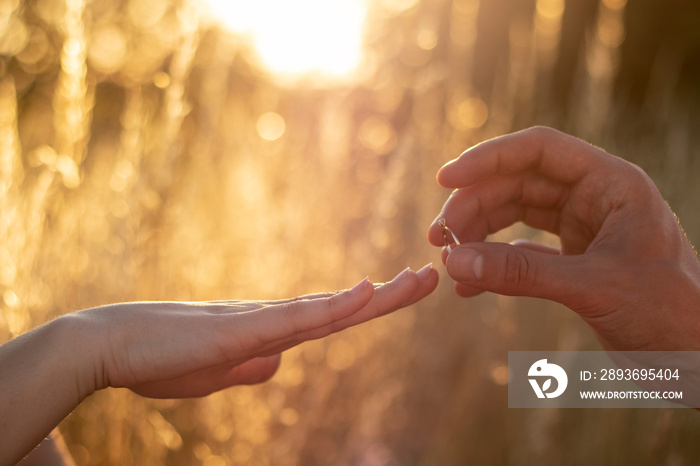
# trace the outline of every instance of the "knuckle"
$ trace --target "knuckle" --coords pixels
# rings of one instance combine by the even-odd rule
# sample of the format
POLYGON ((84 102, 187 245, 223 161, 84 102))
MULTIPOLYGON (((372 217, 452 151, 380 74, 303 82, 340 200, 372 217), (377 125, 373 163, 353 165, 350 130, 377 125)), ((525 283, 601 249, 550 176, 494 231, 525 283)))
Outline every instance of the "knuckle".
POLYGON ((560 133, 552 128, 545 126, 538 125, 532 127, 527 130, 532 136, 540 140, 545 140, 554 137, 560 133))
POLYGON ((529 261, 526 255, 519 251, 510 251, 506 256, 506 263, 503 280, 508 287, 523 291, 530 289, 536 281, 536 268, 534 264, 529 261))
POLYGON ((291 302, 286 302, 280 305, 282 307, 279 311, 282 318, 285 323, 292 328, 293 333, 297 333, 301 330, 299 325, 301 312, 303 303, 299 301, 289 301, 291 302))
POLYGON ((658 191, 656 185, 650 176, 640 167, 634 164, 630 164, 632 168, 633 176, 629 177, 639 186, 639 188, 652 195, 656 195, 658 191))
POLYGON ((331 296, 325 298, 321 301, 322 305, 322 314, 324 317, 324 323, 328 323, 333 321, 337 319, 343 308, 343 298, 340 292, 331 296))

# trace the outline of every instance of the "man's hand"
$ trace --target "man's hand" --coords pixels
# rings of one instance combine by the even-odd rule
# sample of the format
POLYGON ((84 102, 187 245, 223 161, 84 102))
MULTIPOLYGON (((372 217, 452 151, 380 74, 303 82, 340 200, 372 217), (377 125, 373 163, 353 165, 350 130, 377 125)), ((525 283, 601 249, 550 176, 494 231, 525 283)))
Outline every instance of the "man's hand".
POLYGON ((607 350, 698 350, 700 344, 700 263, 672 212, 649 177, 638 167, 575 138, 551 129, 538 127, 501 137, 477 145, 443 167, 436 178, 442 186, 455 189, 428 232, 429 241, 436 246, 444 245, 438 220, 443 217, 462 242, 449 256, 442 250, 448 273, 456 280, 456 292, 466 298, 487 290, 508 295, 534 296, 559 301, 581 315, 596 331, 607 350), (561 248, 556 249, 522 240, 509 244, 484 243, 486 236, 518 222, 559 235, 561 248))

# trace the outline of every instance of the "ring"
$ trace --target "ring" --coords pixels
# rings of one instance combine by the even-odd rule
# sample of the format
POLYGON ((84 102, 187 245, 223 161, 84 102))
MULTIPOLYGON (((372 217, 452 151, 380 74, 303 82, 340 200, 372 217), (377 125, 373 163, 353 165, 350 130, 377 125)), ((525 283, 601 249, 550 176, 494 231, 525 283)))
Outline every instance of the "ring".
POLYGON ((438 220, 438 224, 441 226, 443 238, 448 254, 451 253, 453 247, 459 246, 460 243, 457 237, 451 229, 447 227, 445 219, 442 218, 438 220), (448 235, 448 233, 451 237, 451 240, 448 235))

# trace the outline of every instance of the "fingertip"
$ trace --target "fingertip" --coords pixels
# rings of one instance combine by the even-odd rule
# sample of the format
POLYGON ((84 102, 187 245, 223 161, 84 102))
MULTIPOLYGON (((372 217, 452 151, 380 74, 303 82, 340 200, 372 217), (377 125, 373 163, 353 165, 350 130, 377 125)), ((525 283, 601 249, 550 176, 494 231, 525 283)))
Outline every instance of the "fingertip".
POLYGON ((341 299, 345 298, 350 301, 359 301, 351 307, 358 310, 369 302, 372 298, 374 294, 375 286, 369 279, 369 277, 365 277, 364 279, 351 288, 340 293, 337 297, 341 299))
POLYGON ((344 316, 350 315, 358 311, 368 304, 372 299, 375 293, 375 286, 367 276, 353 287, 336 293, 326 298, 326 311, 333 315, 344 316))
POLYGON ((370 281, 368 276, 364 278, 364 279, 357 284, 352 288, 346 291, 350 294, 355 295, 361 295, 369 289, 373 292, 374 286, 370 281))
POLYGON ((484 258, 482 252, 470 247, 460 247, 455 249, 449 255, 447 260, 446 267, 449 275, 456 280, 462 282, 478 283, 483 278, 484 272, 484 258))
POLYGON ((425 293, 421 297, 421 298, 426 295, 429 294, 436 288, 439 281, 439 275, 438 271, 434 268, 432 262, 421 268, 417 273, 420 282, 419 286, 425 293))
POLYGON ((460 297, 467 298, 473 297, 483 293, 484 290, 468 285, 458 282, 456 282, 454 287, 455 291, 460 297))
POLYGON ((421 279, 421 286, 425 291, 424 295, 421 298, 426 295, 431 293, 437 286, 439 282, 439 274, 437 270, 432 266, 432 262, 418 272, 424 271, 422 278, 419 273, 419 278, 421 279))
POLYGON ((410 278, 411 277, 416 275, 416 272, 415 272, 409 268, 411 267, 406 267, 405 269, 392 279, 391 283, 401 283, 409 280, 410 278))
POLYGON ((435 290, 439 281, 439 272, 434 268, 432 263, 430 263, 413 273, 416 280, 403 290, 400 292, 408 294, 406 297, 397 308, 402 308, 411 305, 427 296, 435 290))
POLYGON ((441 232, 441 229, 437 222, 439 221, 437 220, 443 217, 440 214, 433 222, 430 226, 427 232, 427 238, 429 243, 434 246, 441 246, 444 244, 441 232))
POLYGON ((448 167, 449 163, 440 168, 436 175, 436 182, 442 187, 447 187, 445 183, 445 175, 446 177, 444 170, 448 167))
POLYGON ((407 267, 398 274, 390 281, 382 283, 373 284, 374 290, 374 297, 383 300, 385 296, 406 293, 410 290, 416 288, 420 282, 420 280, 416 272, 407 267))
POLYGON ((433 266, 432 262, 431 262, 426 265, 417 271, 416 273, 419 279, 419 280, 423 281, 429 276, 431 271, 433 270, 433 266))
POLYGON ((447 266, 447 262, 449 255, 449 253, 445 247, 443 247, 441 251, 441 259, 443 263, 443 265, 447 266))
POLYGON ((448 187, 447 184, 450 172, 453 166, 458 159, 458 158, 450 161, 445 164, 440 168, 436 174, 436 180, 439 185, 443 187, 448 187))
POLYGON ((456 189, 467 185, 463 166, 465 163, 464 159, 466 151, 457 158, 452 160, 441 167, 438 171, 436 177, 437 183, 442 187, 450 189, 456 189))

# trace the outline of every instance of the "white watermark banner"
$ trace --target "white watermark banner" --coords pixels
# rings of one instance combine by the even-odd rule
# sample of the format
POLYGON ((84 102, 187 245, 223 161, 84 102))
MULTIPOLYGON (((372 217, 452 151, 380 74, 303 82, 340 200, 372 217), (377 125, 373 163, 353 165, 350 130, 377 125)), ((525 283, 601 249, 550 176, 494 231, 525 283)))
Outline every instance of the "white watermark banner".
POLYGON ((512 408, 641 408, 686 407, 700 408, 700 352, 615 352, 593 351, 511 351, 508 357, 508 406, 512 408))

